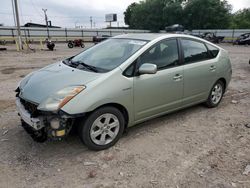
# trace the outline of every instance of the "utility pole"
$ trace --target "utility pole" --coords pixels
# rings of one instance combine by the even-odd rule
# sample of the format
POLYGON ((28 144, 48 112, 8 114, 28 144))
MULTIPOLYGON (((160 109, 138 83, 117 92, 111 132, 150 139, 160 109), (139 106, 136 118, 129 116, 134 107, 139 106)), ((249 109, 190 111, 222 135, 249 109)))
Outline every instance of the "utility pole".
POLYGON ((47 29, 47 34, 49 40, 49 35, 48 22, 48 18, 46 13, 47 11, 47 9, 42 9, 44 12, 46 25, 47 29))
POLYGON ((16 28, 16 22, 15 9, 13 0, 11 0, 12 4, 12 8, 14 21, 14 25, 16 28))
POLYGON ((92 22, 93 24, 92 16, 90 16, 90 20, 91 30, 92 28, 92 22))
POLYGON ((23 49, 22 44, 21 34, 20 25, 19 16, 18 7, 17 0, 14 0, 15 10, 16 16, 16 20, 18 35, 18 40, 19 50, 23 49))

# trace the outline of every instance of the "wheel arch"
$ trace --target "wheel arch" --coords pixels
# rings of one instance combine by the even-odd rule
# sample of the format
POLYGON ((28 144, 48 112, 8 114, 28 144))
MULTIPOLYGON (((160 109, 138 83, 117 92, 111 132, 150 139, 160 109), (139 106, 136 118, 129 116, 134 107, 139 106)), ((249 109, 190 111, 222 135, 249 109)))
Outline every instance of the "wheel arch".
POLYGON ((122 105, 118 103, 105 103, 107 104, 103 104, 94 109, 93 111, 89 112, 90 113, 100 108, 108 106, 114 107, 118 109, 123 115, 125 120, 125 129, 127 128, 129 121, 129 114, 126 108, 122 105))
POLYGON ((218 81, 222 81, 224 85, 224 93, 225 91, 227 86, 227 82, 225 78, 222 77, 217 80, 218 81))

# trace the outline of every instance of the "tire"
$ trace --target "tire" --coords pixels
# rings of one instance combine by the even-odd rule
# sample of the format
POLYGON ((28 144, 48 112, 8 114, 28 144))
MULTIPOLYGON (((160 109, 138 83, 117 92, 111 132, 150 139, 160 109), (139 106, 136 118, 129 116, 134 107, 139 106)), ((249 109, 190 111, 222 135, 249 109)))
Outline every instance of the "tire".
POLYGON ((55 44, 53 43, 51 43, 47 45, 48 49, 51 51, 53 51, 55 46, 55 44))
POLYGON ((69 48, 73 48, 73 43, 71 42, 69 42, 68 45, 69 48))
POLYGON ((84 48, 85 46, 82 42, 81 44, 81 48, 84 48))
POLYGON ((123 114, 116 108, 107 106, 108 107, 103 107, 96 110, 89 115, 85 120, 81 122, 79 129, 79 135, 82 141, 90 150, 94 150, 97 151, 106 149, 112 146, 119 140, 122 135, 124 130, 125 122, 123 114))
POLYGON ((225 87, 224 83, 220 80, 218 80, 213 86, 211 90, 208 98, 206 102, 207 103, 205 103, 208 108, 213 108, 218 106, 221 101, 222 100, 225 89, 225 87))

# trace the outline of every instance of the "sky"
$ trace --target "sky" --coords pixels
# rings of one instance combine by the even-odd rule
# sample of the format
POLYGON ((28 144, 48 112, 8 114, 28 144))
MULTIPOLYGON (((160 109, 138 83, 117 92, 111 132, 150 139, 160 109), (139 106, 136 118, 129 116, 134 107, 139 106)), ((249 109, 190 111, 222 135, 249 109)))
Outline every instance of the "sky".
MULTIPOLYGON (((90 16, 92 16, 94 28, 102 28, 107 26, 107 23, 105 23, 105 14, 116 13, 118 18, 118 22, 112 23, 112 26, 125 26, 123 12, 126 10, 127 6, 134 2, 138 2, 141 0, 18 0, 19 4, 19 12, 21 25, 30 22, 36 23, 45 24, 44 18, 44 14, 41 8, 47 9, 48 19, 52 21, 52 25, 62 26, 60 27, 74 28, 75 26, 85 28, 90 28, 90 16)), ((0 13, 0 23, 2 23, 6 26, 14 26, 12 7, 12 0, 1 0, 0 13)), ((229 3, 233 5, 233 12, 234 12, 240 9, 250 7, 250 0, 228 0, 229 3)))

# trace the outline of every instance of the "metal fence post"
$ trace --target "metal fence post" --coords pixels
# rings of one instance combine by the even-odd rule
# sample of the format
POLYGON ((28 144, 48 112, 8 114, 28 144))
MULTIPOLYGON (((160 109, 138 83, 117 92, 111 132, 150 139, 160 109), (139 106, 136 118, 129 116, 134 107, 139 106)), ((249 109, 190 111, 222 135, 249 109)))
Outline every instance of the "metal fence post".
POLYGON ((30 31, 31 30, 27 29, 28 33, 28 37, 30 41, 30 31))
POLYGON ((15 43, 15 40, 14 29, 11 29, 11 31, 13 39, 13 43, 15 43))
POLYGON ((233 29, 232 34, 232 42, 233 44, 234 40, 235 29, 233 29))
POLYGON ((67 28, 65 28, 65 33, 66 41, 67 43, 67 28))

